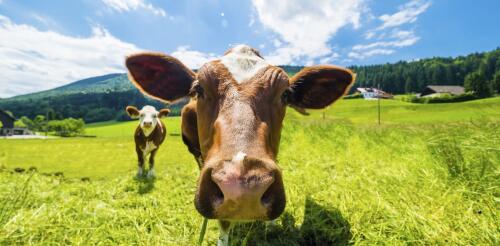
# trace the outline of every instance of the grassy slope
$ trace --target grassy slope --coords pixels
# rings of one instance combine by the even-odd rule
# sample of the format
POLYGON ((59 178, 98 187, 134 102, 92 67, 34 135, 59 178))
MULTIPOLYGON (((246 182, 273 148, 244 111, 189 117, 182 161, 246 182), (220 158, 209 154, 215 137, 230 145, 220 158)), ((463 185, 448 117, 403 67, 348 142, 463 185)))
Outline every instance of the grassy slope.
MULTIPOLYGON (((384 126, 376 128, 376 102, 357 100, 344 100, 327 110, 326 119, 322 120, 322 112, 314 112, 307 118, 290 110, 285 122, 279 159, 283 170, 287 195, 287 209, 276 225, 266 227, 258 222, 236 227, 237 238, 249 237, 249 244, 269 244, 292 245, 322 242, 326 244, 352 242, 359 244, 495 244, 499 243, 497 207, 500 154, 499 145, 499 98, 456 104, 416 105, 393 101, 382 101, 384 126)), ((201 218, 196 212, 192 202, 198 172, 194 161, 183 145, 179 133, 179 118, 167 118, 166 123, 170 134, 158 154, 157 163, 158 179, 150 182, 132 179, 136 162, 131 135, 136 123, 102 123, 89 126, 87 133, 98 138, 34 140, 0 140, 0 164, 7 167, 0 176, 0 242, 7 244, 18 243, 145 244, 192 245, 196 242, 201 218), (39 172, 32 175, 11 173, 12 168, 36 166, 39 172), (61 171, 66 178, 41 175, 61 171), (90 177, 90 181, 80 181, 79 177, 90 177)), ((217 236, 216 222, 210 222, 206 242, 213 245, 217 236)))

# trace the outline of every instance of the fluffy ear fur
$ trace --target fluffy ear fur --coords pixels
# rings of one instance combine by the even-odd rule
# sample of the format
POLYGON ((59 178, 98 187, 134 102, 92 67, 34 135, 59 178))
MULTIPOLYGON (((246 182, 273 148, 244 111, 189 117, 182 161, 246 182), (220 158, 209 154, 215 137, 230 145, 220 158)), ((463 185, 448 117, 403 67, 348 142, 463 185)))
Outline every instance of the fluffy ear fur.
POLYGON ((161 109, 159 112, 158 117, 160 118, 162 117, 166 117, 171 111, 168 109, 161 109))
POLYGON ((134 119, 138 118, 140 113, 138 109, 136 107, 132 106, 127 106, 126 109, 127 114, 132 118, 134 119))
POLYGON ((160 100, 170 102, 188 95, 191 85, 195 78, 195 73, 188 68, 181 62, 175 58, 161 53, 140 53, 126 57, 126 66, 129 71, 129 78, 143 93, 160 100))
POLYGON ((330 65, 321 65, 319 66, 306 67, 290 79, 290 93, 288 94, 287 101, 292 107, 297 108, 320 109, 325 107, 331 104, 343 96, 354 82, 355 78, 355 74, 348 69, 330 65))

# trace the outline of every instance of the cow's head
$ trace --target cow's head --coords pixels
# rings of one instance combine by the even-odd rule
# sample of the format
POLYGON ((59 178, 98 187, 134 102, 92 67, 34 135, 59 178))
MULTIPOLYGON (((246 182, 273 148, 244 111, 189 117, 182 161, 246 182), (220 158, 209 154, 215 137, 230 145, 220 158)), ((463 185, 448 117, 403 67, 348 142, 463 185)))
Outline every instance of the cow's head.
POLYGON ((162 117, 166 116, 170 113, 170 109, 162 109, 158 111, 152 106, 146 105, 140 110, 133 106, 127 106, 126 109, 127 114, 132 118, 135 119, 139 118, 140 122, 139 124, 142 130, 146 133, 146 132, 150 132, 155 129, 155 128, 158 123, 158 119, 162 117))
POLYGON ((155 98, 165 101, 173 101, 191 94, 196 97, 197 127, 203 164, 195 198, 196 209, 205 217, 229 220, 267 220, 277 218, 285 208, 285 194, 281 172, 276 162, 282 125, 287 105, 303 113, 305 109, 322 109, 343 96, 353 82, 355 76, 349 69, 328 65, 306 67, 291 78, 281 68, 268 64, 255 49, 240 44, 227 51, 222 58, 206 63, 195 73, 177 59, 167 55, 156 53, 145 53, 133 55, 127 58, 126 63, 131 80, 145 93, 155 98))

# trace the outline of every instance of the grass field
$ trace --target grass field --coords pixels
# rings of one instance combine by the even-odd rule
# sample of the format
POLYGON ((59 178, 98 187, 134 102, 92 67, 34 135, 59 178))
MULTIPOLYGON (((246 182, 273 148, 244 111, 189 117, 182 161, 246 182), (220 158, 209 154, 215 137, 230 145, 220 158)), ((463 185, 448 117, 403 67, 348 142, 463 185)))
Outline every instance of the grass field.
MULTIPOLYGON (((382 126, 377 126, 376 101, 344 100, 324 111, 316 111, 305 117, 289 109, 284 125, 279 160, 284 176, 287 198, 287 208, 274 226, 257 222, 239 225, 233 232, 233 242, 238 246, 243 239, 250 245, 344 245, 350 243, 365 245, 383 244, 388 245, 499 245, 500 239, 498 210, 500 199, 500 98, 496 98, 451 104, 413 104, 396 101, 382 101, 382 126)), ((196 245, 202 218, 195 210, 193 200, 198 172, 196 164, 182 143, 180 135, 180 118, 165 118, 169 135, 157 155, 157 179, 152 181, 134 179, 136 160, 132 136, 136 122, 115 123, 109 122, 89 125, 85 134, 97 137, 37 140, 0 140, 0 245, 31 244, 56 245, 62 244, 183 245, 196 245), (37 169, 31 172, 15 173, 13 168, 37 169)), ((217 222, 210 221, 204 244, 214 245, 218 235, 217 222)))

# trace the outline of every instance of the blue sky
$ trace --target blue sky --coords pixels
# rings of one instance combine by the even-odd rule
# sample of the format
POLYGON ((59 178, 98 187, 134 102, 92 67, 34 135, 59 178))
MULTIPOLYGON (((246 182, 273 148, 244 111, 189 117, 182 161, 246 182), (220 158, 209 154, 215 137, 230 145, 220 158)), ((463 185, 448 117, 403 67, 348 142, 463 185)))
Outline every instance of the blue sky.
POLYGON ((315 0, 251 0, 245 1, 223 0, 188 1, 162 0, 55 0, 48 1, 29 0, 0 0, 0 94, 1 98, 48 89, 87 77, 124 71, 123 62, 126 55, 137 51, 148 50, 160 51, 174 55, 191 67, 196 68, 205 62, 223 54, 231 45, 245 43, 257 48, 271 63, 305 65, 325 63, 347 66, 392 62, 438 56, 454 56, 494 49, 500 45, 500 1, 486 0, 467 1, 447 0, 315 0))

